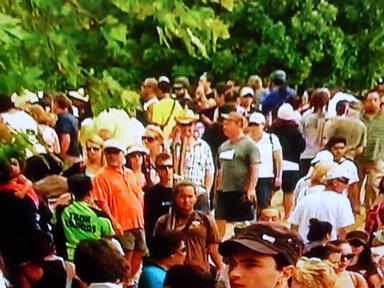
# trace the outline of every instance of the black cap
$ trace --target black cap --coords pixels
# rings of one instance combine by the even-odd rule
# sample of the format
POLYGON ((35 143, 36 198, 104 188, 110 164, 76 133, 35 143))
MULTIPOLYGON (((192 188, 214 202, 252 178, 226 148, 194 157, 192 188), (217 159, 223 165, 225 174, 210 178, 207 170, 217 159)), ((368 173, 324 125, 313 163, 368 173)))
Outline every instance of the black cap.
POLYGON ((239 230, 231 239, 224 242, 219 245, 219 252, 224 256, 228 256, 232 254, 235 248, 241 246, 262 254, 269 255, 282 255, 290 264, 295 265, 301 255, 304 245, 300 235, 280 225, 271 224, 264 222, 259 222, 239 230))

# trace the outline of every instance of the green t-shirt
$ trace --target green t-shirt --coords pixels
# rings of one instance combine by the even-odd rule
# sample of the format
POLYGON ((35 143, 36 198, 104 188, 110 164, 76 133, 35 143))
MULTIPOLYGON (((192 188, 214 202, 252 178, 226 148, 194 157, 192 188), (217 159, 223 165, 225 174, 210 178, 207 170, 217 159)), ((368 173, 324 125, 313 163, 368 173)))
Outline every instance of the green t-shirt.
POLYGON ((84 202, 79 201, 75 201, 64 209, 61 215, 62 224, 66 240, 67 251, 69 260, 73 260, 75 248, 80 241, 86 239, 99 239, 102 237, 106 237, 114 235, 114 233, 111 222, 104 213, 91 207, 84 202))

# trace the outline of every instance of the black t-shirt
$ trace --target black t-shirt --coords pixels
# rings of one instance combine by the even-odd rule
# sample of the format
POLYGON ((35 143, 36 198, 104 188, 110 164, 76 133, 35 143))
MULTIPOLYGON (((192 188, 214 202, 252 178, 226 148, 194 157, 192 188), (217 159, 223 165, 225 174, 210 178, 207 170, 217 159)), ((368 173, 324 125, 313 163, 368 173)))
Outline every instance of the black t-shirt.
POLYGON ((144 196, 144 208, 145 228, 146 236, 149 241, 152 238, 154 227, 159 217, 169 212, 169 208, 171 207, 172 203, 172 188, 163 187, 162 185, 156 184, 147 190, 144 196))
POLYGON ((58 114, 58 119, 55 126, 55 129, 58 136, 60 140, 60 138, 62 134, 69 134, 70 136, 70 143, 69 148, 67 152, 67 155, 76 157, 80 155, 80 152, 78 140, 78 121, 75 117, 68 113, 63 113, 59 115, 58 114))

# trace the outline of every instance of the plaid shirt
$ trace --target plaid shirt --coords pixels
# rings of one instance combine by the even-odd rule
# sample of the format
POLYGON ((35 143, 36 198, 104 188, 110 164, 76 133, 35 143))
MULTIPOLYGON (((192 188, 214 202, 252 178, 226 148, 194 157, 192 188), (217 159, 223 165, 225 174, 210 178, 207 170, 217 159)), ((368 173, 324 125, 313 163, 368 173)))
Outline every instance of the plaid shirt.
MULTIPOLYGON (((191 150, 186 152, 184 167, 181 167, 181 175, 180 180, 185 180, 190 181, 196 185, 200 186, 205 188, 205 178, 207 174, 214 174, 214 164, 212 155, 211 150, 208 144, 202 139, 198 139, 193 146, 191 150)), ((179 142, 174 144, 174 157, 180 159, 181 149, 181 143, 179 142)))

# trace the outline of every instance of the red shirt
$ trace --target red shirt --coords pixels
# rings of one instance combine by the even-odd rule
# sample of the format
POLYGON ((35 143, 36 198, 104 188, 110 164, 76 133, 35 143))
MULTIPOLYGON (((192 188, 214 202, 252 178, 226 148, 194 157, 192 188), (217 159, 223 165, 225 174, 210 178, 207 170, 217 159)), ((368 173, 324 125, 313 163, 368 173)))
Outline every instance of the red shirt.
POLYGON ((126 168, 118 169, 107 166, 101 169, 99 173, 95 177, 93 183, 93 195, 97 204, 106 204, 110 210, 114 221, 120 225, 124 231, 134 229, 144 229, 144 222, 143 209, 144 205, 143 198, 143 192, 134 174, 131 170, 126 168))

